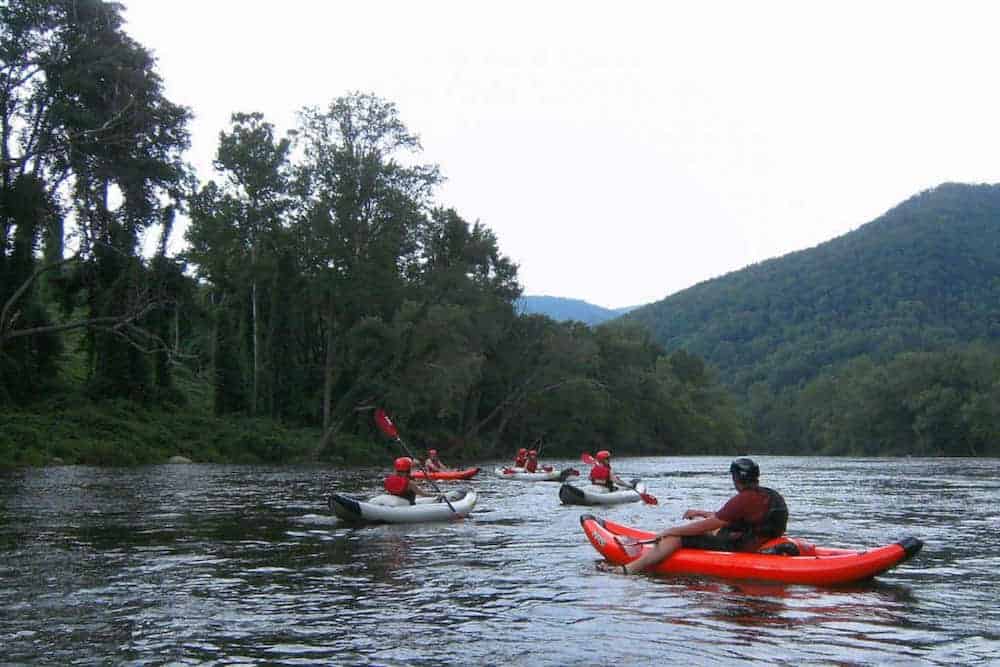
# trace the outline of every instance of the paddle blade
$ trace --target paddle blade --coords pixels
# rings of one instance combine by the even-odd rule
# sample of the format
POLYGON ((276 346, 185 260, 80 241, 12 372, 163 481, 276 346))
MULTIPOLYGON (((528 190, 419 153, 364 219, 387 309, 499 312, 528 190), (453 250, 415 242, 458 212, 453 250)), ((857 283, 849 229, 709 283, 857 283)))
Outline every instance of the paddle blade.
POLYGON ((381 432, 390 438, 397 439, 399 438, 398 431, 395 426, 386 413, 381 407, 375 410, 374 418, 376 425, 381 432))
POLYGON ((581 456, 581 461, 584 463, 592 466, 596 464, 597 462, 589 453, 585 452, 581 456))
POLYGON ((564 482, 571 476, 578 476, 579 472, 572 468, 568 468, 561 471, 558 479, 560 482, 564 482))
POLYGON ((640 497, 644 503, 652 505, 658 505, 658 499, 654 496, 650 494, 646 493, 640 493, 640 497))

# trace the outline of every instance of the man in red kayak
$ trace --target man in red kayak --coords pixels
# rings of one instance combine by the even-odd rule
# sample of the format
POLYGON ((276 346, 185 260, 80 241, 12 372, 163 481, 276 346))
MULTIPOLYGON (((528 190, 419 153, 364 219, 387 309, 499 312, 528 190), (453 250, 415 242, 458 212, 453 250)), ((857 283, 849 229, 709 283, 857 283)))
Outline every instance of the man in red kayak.
POLYGON ((428 455, 425 461, 424 465, 426 472, 441 472, 451 470, 438 458, 438 453, 436 449, 429 449, 427 453, 428 455))
POLYGON ((415 504, 416 496, 428 496, 435 495, 426 492, 411 478, 410 474, 413 463, 412 459, 408 457, 398 457, 394 463, 394 473, 386 477, 384 481, 384 489, 388 494, 398 496, 408 500, 411 505, 415 504))
POLYGON ((615 483, 627 487, 631 487, 620 479, 612 470, 611 465, 611 453, 607 450, 600 450, 595 454, 596 463, 592 468, 590 472, 590 482, 595 485, 600 486, 604 486, 610 491, 616 490, 615 483))
POLYGON ((748 552, 756 550, 766 541, 784 534, 788 517, 787 506, 782 496, 774 490, 759 486, 759 466, 749 458, 738 458, 731 463, 730 471, 737 494, 716 512, 694 509, 687 510, 682 517, 691 523, 674 526, 656 535, 657 543, 637 559, 626 565, 618 566, 602 562, 601 568, 630 574, 640 572, 667 558, 681 547, 718 551, 748 552))

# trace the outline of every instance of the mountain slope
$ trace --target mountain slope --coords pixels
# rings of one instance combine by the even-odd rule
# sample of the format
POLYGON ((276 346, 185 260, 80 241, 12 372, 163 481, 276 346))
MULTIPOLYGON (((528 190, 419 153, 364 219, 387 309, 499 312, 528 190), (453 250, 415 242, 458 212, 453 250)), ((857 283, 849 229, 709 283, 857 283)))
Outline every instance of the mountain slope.
POLYGON ((581 300, 549 296, 529 296, 523 296, 519 303, 519 311, 525 314, 540 314, 545 315, 556 321, 564 321, 573 320, 582 322, 589 325, 595 325, 617 317, 634 309, 634 306, 616 309, 607 309, 581 300))
POLYGON ((656 340, 670 349, 682 348, 703 357, 721 370, 721 380, 743 391, 756 382, 766 382, 773 390, 807 381, 822 370, 863 354, 882 360, 903 350, 933 349, 977 339, 1000 341, 1000 186, 945 184, 917 195, 856 230, 816 247, 763 262, 700 284, 624 316, 647 324, 656 340))

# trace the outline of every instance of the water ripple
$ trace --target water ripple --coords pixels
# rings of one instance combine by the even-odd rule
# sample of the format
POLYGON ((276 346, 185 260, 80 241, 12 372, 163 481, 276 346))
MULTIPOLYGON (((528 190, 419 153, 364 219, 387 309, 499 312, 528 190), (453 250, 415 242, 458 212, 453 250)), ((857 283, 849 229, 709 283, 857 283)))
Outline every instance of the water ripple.
MULTIPOLYGON (((485 475, 468 483, 480 491, 479 506, 466 521, 424 525, 354 527, 329 517, 324 500, 332 490, 364 496, 377 492, 382 471, 224 466, 156 466, 125 470, 67 467, 5 474, 0 492, 0 632, 5 660, 13 663, 503 665, 663 664, 669 659, 701 664, 973 664, 1000 659, 997 570, 1000 566, 1000 529, 990 509, 1000 498, 995 459, 821 459, 762 457, 765 482, 782 490, 792 510, 789 532, 829 546, 865 548, 914 534, 927 542, 918 558, 871 582, 829 589, 695 578, 621 577, 596 571, 597 555, 583 536, 577 519, 586 509, 559 505, 556 484, 515 482, 485 475)), ((651 529, 678 522, 686 507, 718 508, 730 494, 726 458, 631 458, 622 467, 647 480, 660 506, 625 505, 593 512, 651 529)))

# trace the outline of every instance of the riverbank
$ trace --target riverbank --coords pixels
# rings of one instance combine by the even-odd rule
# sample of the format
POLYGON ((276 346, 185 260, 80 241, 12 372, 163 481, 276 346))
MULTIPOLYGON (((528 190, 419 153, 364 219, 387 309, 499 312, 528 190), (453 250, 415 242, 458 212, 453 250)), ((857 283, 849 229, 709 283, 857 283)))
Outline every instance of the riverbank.
POLYGON ((200 463, 299 463, 320 461, 333 463, 360 464, 384 461, 385 444, 342 436, 332 451, 318 451, 321 429, 287 427, 268 419, 239 417, 220 418, 206 412, 183 407, 165 408, 145 408, 124 400, 94 403, 77 396, 59 395, 24 408, 0 407, 0 468, 57 465, 76 465, 123 466, 162 463, 184 459, 200 463))

